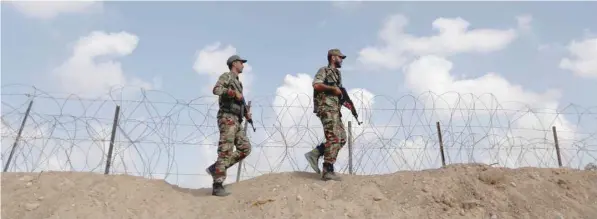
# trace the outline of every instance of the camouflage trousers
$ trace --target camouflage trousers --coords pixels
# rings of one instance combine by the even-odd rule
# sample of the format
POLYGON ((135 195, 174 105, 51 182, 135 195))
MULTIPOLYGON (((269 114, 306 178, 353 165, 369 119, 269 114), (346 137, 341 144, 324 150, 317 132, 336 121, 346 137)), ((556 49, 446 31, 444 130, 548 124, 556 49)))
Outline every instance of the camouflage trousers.
MULTIPOLYGON (((339 152, 343 147, 346 143, 347 136, 346 131, 340 116, 340 112, 328 111, 322 111, 317 114, 323 126, 325 138, 324 151, 323 155, 324 157, 324 163, 334 164, 339 152)), ((318 150, 317 148, 312 150, 318 150)))
POLYGON ((225 113, 218 116, 218 125, 220 134, 217 153, 218 153, 217 161, 215 163, 215 171, 213 175, 213 181, 216 183, 223 183, 226 178, 226 170, 249 155, 251 151, 251 146, 249 140, 246 136, 244 129, 239 121, 239 119, 236 115, 225 113), (236 146, 236 150, 233 150, 236 146))

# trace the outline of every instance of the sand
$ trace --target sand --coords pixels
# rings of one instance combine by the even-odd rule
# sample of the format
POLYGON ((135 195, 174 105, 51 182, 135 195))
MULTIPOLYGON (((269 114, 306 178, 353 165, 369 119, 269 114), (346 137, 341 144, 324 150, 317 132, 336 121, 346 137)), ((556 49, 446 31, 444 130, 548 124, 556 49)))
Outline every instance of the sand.
POLYGON ((11 173, 2 174, 2 219, 95 218, 258 218, 452 218, 496 219, 517 218, 587 218, 597 218, 597 171, 589 170, 530 168, 509 169, 478 164, 452 165, 445 168, 421 171, 405 171, 392 174, 368 176, 342 175, 344 181, 320 181, 315 173, 299 172, 269 174, 226 186, 233 194, 227 197, 211 197, 211 189, 183 189, 160 180, 150 180, 146 178, 122 175, 104 175, 96 173, 74 172, 11 173))

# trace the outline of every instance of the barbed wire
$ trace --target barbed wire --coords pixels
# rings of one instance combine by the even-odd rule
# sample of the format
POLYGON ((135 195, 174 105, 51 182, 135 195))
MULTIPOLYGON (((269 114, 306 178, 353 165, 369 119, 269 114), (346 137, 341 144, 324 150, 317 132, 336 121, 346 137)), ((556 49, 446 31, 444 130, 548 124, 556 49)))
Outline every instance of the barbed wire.
MULTIPOLYGON (((179 99, 163 91, 118 88, 98 97, 92 98, 79 95, 51 93, 27 85, 7 85, 2 87, 2 159, 5 166, 30 101, 33 103, 11 161, 9 171, 30 172, 46 170, 103 172, 111 139, 116 106, 120 107, 116 129, 114 133, 111 173, 163 178, 173 183, 186 186, 209 185, 211 180, 203 170, 215 160, 219 133, 216 122, 217 96, 202 96, 191 99, 179 99)), ((538 167, 558 167, 554 130, 557 135, 562 167, 581 168, 597 159, 597 107, 583 107, 573 104, 558 108, 550 104, 509 102, 501 101, 491 94, 461 94, 453 92, 440 94, 428 92, 417 95, 390 96, 374 95, 362 90, 350 90, 350 95, 354 102, 362 124, 358 126, 348 109, 341 110, 346 128, 351 124, 352 156, 348 156, 348 143, 340 153, 336 165, 340 172, 359 174, 382 174, 405 170, 418 170, 441 167, 440 141, 436 122, 439 122, 446 163, 493 163, 507 167, 533 166, 538 167)), ((252 98, 252 112, 257 132, 247 131, 253 150, 242 163, 241 180, 273 172, 304 171, 309 169, 302 155, 324 141, 322 124, 313 113, 311 94, 291 93, 252 98)), ((236 179, 236 171, 231 167, 228 178, 236 179)))

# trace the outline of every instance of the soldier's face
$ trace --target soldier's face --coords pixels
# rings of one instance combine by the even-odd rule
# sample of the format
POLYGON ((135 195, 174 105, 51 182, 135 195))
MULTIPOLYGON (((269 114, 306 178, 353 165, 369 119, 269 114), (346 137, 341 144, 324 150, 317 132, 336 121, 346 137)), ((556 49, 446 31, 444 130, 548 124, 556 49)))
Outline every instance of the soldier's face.
POLYGON ((343 57, 338 56, 334 56, 335 62, 336 67, 339 68, 342 66, 343 59, 341 58, 343 57))
POLYGON ((235 61, 233 65, 233 67, 235 67, 238 71, 238 73, 242 73, 244 66, 244 64, 240 61, 235 61))

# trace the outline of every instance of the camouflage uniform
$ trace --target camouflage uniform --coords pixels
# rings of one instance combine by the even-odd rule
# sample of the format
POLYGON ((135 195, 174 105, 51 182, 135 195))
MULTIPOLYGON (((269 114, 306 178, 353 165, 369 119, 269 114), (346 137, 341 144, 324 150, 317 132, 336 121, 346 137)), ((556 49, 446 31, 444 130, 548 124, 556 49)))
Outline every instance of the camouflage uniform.
MULTIPOLYGON (((218 126, 220 134, 218 145, 218 154, 217 161, 205 170, 213 177, 214 185, 220 186, 226 180, 226 170, 249 155, 251 151, 251 146, 244 129, 241 125, 242 120, 241 113, 241 105, 238 100, 234 100, 235 90, 242 94, 243 88, 242 84, 239 80, 238 74, 233 72, 225 72, 220 76, 213 89, 213 93, 219 96, 219 109, 217 114, 218 126), (236 145, 236 151, 232 150, 236 145)), ((237 56, 231 56, 228 61, 229 66, 235 60, 247 61, 237 56)))
MULTIPOLYGON (((314 91, 314 112, 319 118, 323 126, 325 138, 326 139, 322 149, 321 145, 306 154, 305 155, 311 166, 316 172, 320 173, 317 162, 322 153, 324 157, 323 169, 323 173, 322 177, 327 180, 332 179, 340 180, 335 175, 333 164, 335 163, 338 153, 346 143, 347 134, 341 118, 341 111, 340 97, 324 92, 320 92, 314 91)), ((319 69, 314 78, 313 85, 320 83, 337 87, 342 86, 341 75, 340 71, 336 68, 332 68, 329 66, 324 66, 319 69)), ((331 55, 345 56, 337 49, 333 49, 327 52, 331 55)))

